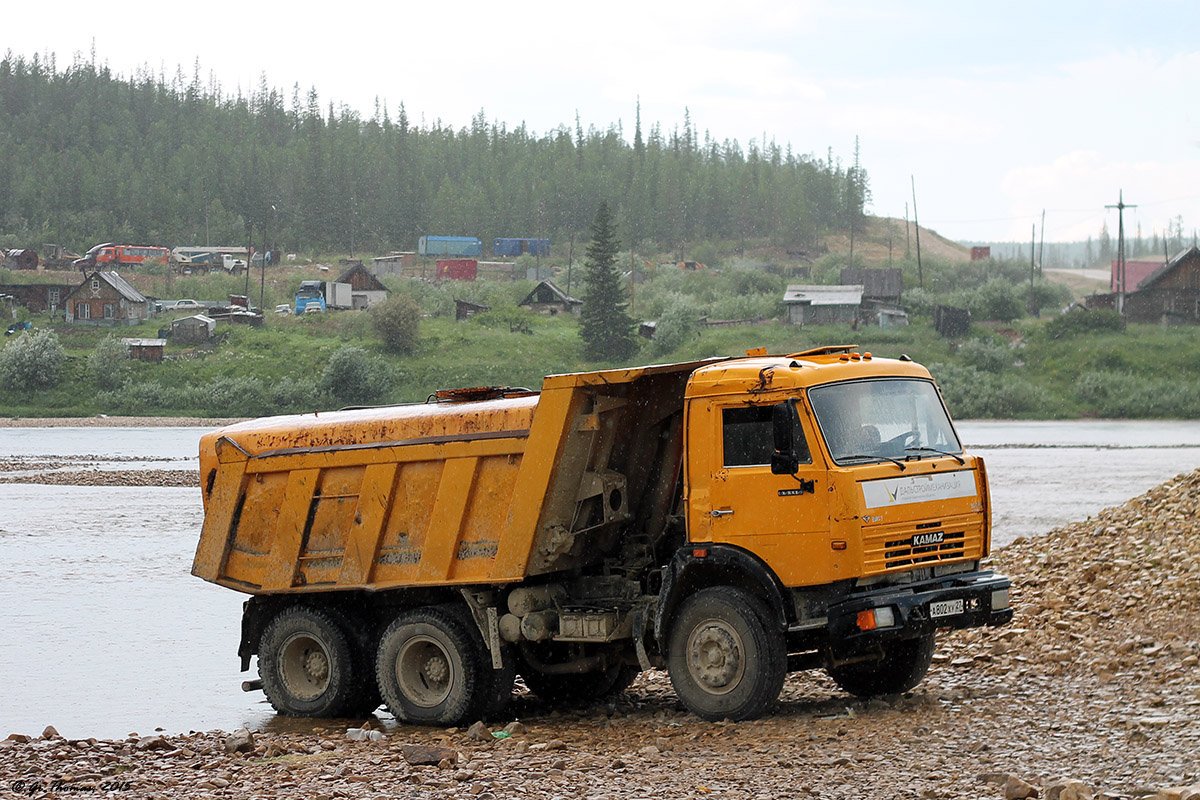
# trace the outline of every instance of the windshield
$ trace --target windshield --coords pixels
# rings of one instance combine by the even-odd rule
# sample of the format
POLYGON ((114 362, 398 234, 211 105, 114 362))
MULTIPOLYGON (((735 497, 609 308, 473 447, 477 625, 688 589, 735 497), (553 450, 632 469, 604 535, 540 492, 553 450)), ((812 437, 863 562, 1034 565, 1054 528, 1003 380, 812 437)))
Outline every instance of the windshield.
POLYGON ((809 390, 809 401, 834 462, 838 464, 911 457, 934 456, 938 454, 960 455, 962 448, 935 387, 928 381, 912 379, 883 379, 857 381, 821 386, 809 390))

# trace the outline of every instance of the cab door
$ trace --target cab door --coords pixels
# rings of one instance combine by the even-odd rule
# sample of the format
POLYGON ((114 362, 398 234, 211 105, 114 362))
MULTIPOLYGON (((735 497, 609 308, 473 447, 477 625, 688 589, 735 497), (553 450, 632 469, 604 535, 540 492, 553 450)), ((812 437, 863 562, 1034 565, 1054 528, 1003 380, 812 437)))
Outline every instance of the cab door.
POLYGON ((786 586, 810 583, 813 567, 830 559, 829 491, 828 476, 817 447, 812 446, 811 429, 803 412, 796 421, 796 437, 801 462, 796 475, 772 475, 770 463, 774 451, 772 419, 774 405, 784 399, 748 403, 743 397, 695 400, 689 414, 688 494, 689 539, 694 542, 728 543, 750 551, 769 564, 786 586))

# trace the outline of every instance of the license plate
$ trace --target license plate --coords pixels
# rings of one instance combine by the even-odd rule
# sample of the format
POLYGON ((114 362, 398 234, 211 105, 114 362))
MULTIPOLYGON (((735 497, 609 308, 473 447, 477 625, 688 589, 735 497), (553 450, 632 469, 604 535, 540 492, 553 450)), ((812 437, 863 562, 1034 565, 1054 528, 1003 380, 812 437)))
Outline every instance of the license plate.
POLYGON ((964 599, 959 599, 940 601, 935 601, 930 603, 930 618, 936 618, 951 616, 963 613, 965 608, 964 599))

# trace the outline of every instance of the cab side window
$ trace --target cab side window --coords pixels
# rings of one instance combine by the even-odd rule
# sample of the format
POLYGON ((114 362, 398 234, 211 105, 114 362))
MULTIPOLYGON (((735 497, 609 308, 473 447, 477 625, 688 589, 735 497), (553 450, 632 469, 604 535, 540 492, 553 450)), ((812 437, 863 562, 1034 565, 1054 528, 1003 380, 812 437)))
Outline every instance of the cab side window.
MULTIPOLYGON (((723 463, 725 467, 759 466, 769 465, 774 451, 773 424, 773 406, 768 405, 727 408, 722 410, 723 444, 723 463)), ((797 422, 794 436, 801 463, 811 463, 811 459, 803 433, 797 422)))

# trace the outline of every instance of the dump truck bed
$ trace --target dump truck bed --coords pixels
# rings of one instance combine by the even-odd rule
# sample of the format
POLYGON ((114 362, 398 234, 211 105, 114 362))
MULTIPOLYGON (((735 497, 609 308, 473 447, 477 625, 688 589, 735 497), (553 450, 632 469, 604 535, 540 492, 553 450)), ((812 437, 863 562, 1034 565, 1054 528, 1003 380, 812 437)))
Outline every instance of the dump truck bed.
POLYGON ((480 401, 433 403, 270 418, 242 423, 209 433, 201 439, 200 458, 206 516, 192 571, 198 577, 253 594, 509 582, 594 562, 612 552, 624 532, 660 529, 675 497, 682 454, 682 405, 687 378, 702 362, 549 376, 540 392, 480 401))

